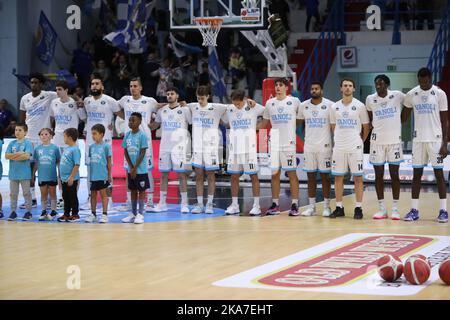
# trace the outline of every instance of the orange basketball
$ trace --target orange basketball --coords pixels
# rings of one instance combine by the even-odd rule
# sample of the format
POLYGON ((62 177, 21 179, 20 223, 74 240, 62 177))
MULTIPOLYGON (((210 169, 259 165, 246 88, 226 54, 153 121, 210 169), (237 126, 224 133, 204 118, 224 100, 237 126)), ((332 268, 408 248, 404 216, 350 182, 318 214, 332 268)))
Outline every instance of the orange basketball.
POLYGON ((450 259, 448 259, 443 262, 442 263, 439 268, 439 275, 441 279, 445 284, 450 285, 450 259))
POLYGON ((430 275, 431 270, 430 269, 430 265, 424 260, 420 258, 416 257, 409 257, 406 261, 404 270, 404 274, 406 279, 409 283, 414 285, 418 285, 422 284, 427 281, 430 275))
POLYGON ((415 254, 410 257, 416 257, 421 259, 425 261, 429 264, 429 265, 431 269, 431 265, 427 258, 423 255, 421 254, 415 254))
POLYGON ((381 278, 388 282, 393 282, 400 278, 403 272, 403 266, 402 262, 398 257, 391 255, 386 255, 382 257, 377 261, 377 270, 381 278))

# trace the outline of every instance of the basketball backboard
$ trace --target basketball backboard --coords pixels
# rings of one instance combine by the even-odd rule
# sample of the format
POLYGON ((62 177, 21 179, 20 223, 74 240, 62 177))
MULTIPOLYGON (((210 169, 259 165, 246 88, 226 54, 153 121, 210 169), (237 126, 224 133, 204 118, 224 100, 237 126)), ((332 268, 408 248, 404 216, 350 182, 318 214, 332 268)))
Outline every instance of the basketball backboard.
POLYGON ((233 28, 242 30, 257 29, 263 29, 267 28, 268 11, 265 5, 265 0, 169 0, 170 20, 170 26, 172 30, 178 30, 197 29, 194 18, 215 17, 219 17, 223 19, 222 28, 233 28))

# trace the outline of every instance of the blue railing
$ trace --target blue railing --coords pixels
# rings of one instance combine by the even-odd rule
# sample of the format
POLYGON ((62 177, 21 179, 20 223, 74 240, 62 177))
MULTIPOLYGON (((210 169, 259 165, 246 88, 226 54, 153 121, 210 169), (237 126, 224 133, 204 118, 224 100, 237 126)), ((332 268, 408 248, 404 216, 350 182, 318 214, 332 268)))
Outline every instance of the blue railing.
POLYGON ((297 82, 300 100, 303 101, 309 98, 310 94, 309 90, 312 81, 319 81, 323 83, 325 81, 327 74, 333 63, 336 54, 337 46, 345 44, 344 21, 344 0, 336 0, 332 9, 322 29, 322 31, 300 75, 297 82))
POLYGON ((446 63, 447 51, 449 50, 450 36, 450 5, 448 5, 443 18, 437 35, 434 44, 428 63, 427 67, 431 70, 433 77, 433 82, 436 83, 441 80, 441 75, 442 69, 446 63))

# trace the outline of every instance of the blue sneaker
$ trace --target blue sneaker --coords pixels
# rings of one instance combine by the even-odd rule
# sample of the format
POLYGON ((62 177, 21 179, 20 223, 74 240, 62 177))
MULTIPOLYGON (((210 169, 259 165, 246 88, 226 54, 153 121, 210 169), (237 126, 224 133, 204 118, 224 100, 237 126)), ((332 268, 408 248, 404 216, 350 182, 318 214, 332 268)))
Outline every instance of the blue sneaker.
POLYGON ((437 219, 439 221, 437 222, 443 223, 447 223, 448 221, 448 212, 442 209, 439 211, 439 215, 437 219))
POLYGON ((419 211, 416 209, 411 209, 411 211, 407 213, 405 217, 404 216, 404 221, 415 221, 419 219, 419 211))

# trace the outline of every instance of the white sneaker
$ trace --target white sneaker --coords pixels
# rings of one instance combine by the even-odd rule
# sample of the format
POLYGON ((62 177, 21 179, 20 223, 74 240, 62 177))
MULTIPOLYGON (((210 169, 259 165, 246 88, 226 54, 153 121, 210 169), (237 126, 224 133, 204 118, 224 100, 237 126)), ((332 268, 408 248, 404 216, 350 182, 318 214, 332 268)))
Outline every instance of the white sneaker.
POLYGON ((88 197, 87 201, 81 205, 80 206, 80 210, 91 210, 90 199, 90 197, 88 197))
POLYGON ((391 214, 391 220, 396 220, 394 221, 401 220, 400 214, 397 208, 393 208, 391 214))
POLYGON ((257 216, 261 215, 261 209, 259 205, 254 204, 251 211, 249 213, 250 216, 257 216))
POLYGON ((134 224, 143 224, 144 222, 144 216, 138 213, 135 218, 134 220, 134 224))
POLYGON ((91 223, 95 222, 95 216, 92 214, 90 214, 84 219, 85 223, 91 223))
POLYGON ((306 210, 301 213, 301 216, 314 216, 316 214, 315 207, 309 206, 306 210))
POLYGON ((104 214, 102 214, 99 220, 99 223, 103 224, 108 223, 108 216, 104 214))
POLYGON ((232 215, 239 214, 240 212, 239 206, 234 204, 232 204, 226 209, 225 214, 228 215, 232 215))
POLYGON ((151 212, 159 212, 168 211, 167 203, 166 205, 165 203, 163 204, 159 203, 155 206, 147 209, 146 211, 151 212))
POLYGON ((202 204, 196 203, 198 204, 195 204, 193 209, 192 209, 191 213, 195 214, 199 214, 204 213, 204 209, 205 209, 203 204, 202 204))
POLYGON ((124 205, 120 205, 115 207, 115 210, 117 210, 121 212, 125 212, 130 211, 132 210, 131 203, 131 201, 127 201, 124 205))
POLYGON ((374 214, 373 219, 377 220, 381 220, 389 218, 388 217, 386 209, 380 209, 380 211, 378 211, 378 212, 374 214))
POLYGON ((206 204, 205 213, 208 214, 213 214, 214 212, 214 207, 213 203, 208 203, 206 204))
POLYGON ((331 214, 331 209, 329 207, 325 207, 322 212, 322 216, 325 217, 329 217, 331 214))
POLYGON ((135 219, 135 215, 131 213, 129 213, 127 217, 122 219, 121 221, 124 223, 134 223, 135 219))
POLYGON ((183 204, 183 203, 179 206, 181 206, 181 213, 186 214, 190 212, 190 210, 188 204, 183 204))

